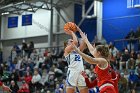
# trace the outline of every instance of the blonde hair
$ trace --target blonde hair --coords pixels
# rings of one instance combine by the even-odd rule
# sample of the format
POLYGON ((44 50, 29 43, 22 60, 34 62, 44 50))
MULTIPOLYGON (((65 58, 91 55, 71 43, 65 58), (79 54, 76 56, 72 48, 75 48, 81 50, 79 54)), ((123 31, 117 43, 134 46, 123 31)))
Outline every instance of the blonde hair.
POLYGON ((110 54, 108 45, 97 45, 96 48, 97 51, 101 53, 101 56, 105 58, 109 58, 110 54))

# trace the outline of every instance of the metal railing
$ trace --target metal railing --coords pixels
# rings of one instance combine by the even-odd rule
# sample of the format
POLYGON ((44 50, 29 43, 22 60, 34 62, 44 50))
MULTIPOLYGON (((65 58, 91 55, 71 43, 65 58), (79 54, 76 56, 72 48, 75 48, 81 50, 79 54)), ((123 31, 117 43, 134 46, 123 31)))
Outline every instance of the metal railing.
POLYGON ((139 51, 140 49, 140 37, 138 38, 134 38, 126 39, 122 39, 114 40, 114 44, 119 50, 123 49, 127 47, 128 48, 129 47, 130 52, 133 48, 135 51, 139 51))

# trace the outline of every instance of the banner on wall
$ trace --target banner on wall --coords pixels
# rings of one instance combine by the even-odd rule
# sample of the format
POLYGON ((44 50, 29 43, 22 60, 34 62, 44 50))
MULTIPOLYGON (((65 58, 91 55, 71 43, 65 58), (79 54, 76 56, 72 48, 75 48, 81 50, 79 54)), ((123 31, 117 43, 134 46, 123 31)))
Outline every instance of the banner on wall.
POLYGON ((32 14, 27 14, 29 15, 22 15, 22 26, 32 25, 32 14))
POLYGON ((13 28, 18 26, 18 16, 14 17, 8 17, 8 28, 13 28))

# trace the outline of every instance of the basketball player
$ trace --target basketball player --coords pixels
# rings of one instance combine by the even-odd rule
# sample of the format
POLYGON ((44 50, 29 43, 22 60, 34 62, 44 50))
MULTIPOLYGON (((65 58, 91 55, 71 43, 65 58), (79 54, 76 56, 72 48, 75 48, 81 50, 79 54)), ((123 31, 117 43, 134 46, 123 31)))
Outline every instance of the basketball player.
MULTIPOLYGON (((72 37, 72 39, 69 39, 67 43, 64 51, 64 55, 66 60, 68 64, 67 78, 66 81, 66 93, 75 93, 75 90, 77 89, 75 89, 77 86, 80 92, 81 93, 88 93, 88 87, 87 89, 86 84, 84 78, 81 74, 81 70, 82 71, 84 70, 83 61, 82 57, 77 53, 75 52, 73 47, 72 44, 73 42, 77 47, 78 45, 78 41, 76 36, 74 32, 70 30, 69 30, 72 37)), ((79 47, 79 48, 82 52, 85 46, 85 44, 86 43, 82 42, 79 47)), ((77 27, 78 31, 81 31, 80 28, 77 27)))
MULTIPOLYGON (((99 80, 95 79, 92 81, 89 80, 87 75, 85 71, 82 71, 81 75, 82 73, 82 75, 85 79, 86 84, 89 89, 91 90, 92 88, 92 91, 96 91, 94 92, 97 93, 99 92, 98 88, 99 89, 97 86, 97 81, 99 80)), ((116 93, 119 93, 118 88, 118 82, 120 78, 120 77, 119 73, 115 72, 112 68, 111 77, 112 75, 112 81, 115 83, 113 84, 115 89, 116 93)))
POLYGON ((80 34, 83 40, 87 45, 90 52, 94 57, 94 58, 90 56, 89 56, 82 52, 76 47, 74 43, 73 44, 74 47, 76 52, 80 54, 85 61, 91 64, 96 64, 94 71, 96 73, 97 77, 97 85, 99 88, 100 93, 116 93, 115 89, 113 84, 115 83, 112 81, 111 71, 110 71, 111 69, 109 61, 109 55, 110 55, 108 46, 102 45, 97 45, 96 47, 91 45, 87 38, 87 36, 82 32, 80 32, 80 34))

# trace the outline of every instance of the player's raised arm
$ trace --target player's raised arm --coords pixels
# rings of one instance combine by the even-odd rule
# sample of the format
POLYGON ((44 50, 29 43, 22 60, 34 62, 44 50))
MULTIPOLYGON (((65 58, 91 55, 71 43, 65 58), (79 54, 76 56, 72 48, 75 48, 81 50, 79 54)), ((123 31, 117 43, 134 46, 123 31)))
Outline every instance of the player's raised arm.
POLYGON ((92 46, 92 45, 89 41, 86 34, 84 33, 78 28, 78 30, 83 40, 86 44, 91 54, 92 54, 94 57, 93 52, 95 48, 95 46, 92 46))
MULTIPOLYGON (((81 52, 82 51, 87 47, 87 46, 83 39, 81 38, 79 42, 80 44, 79 48, 81 52)), ((80 33, 82 33, 82 31, 77 25, 77 31, 80 33)))
POLYGON ((73 47, 71 43, 73 43, 77 46, 78 45, 78 41, 76 36, 74 32, 70 30, 69 30, 71 34, 72 38, 73 39, 69 39, 67 42, 64 55, 66 55, 70 53, 71 51, 72 49, 73 51, 73 47))

